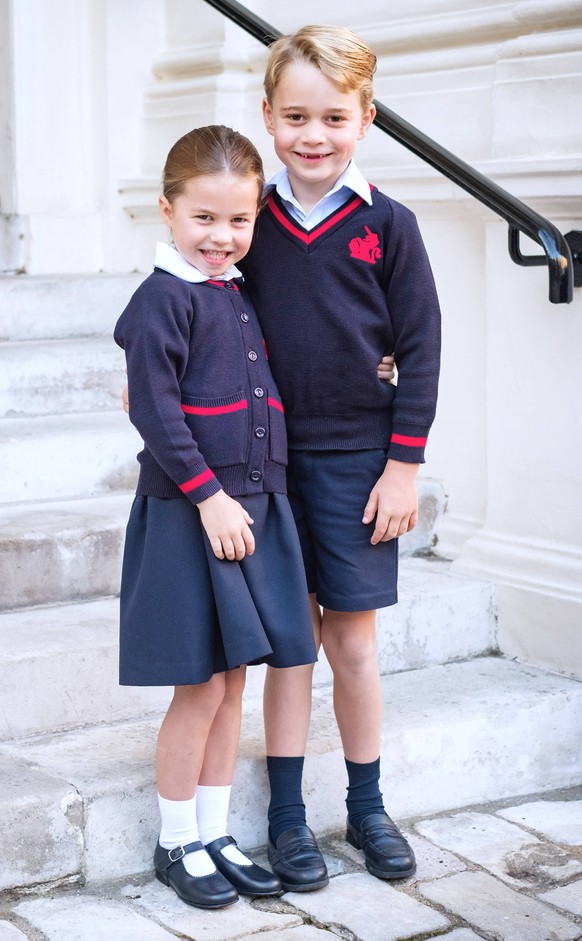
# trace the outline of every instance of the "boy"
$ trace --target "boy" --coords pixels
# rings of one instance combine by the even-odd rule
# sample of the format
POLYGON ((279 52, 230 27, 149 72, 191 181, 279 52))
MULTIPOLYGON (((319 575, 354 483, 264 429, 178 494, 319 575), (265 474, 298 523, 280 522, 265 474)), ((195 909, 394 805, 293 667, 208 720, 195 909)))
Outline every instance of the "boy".
MULTIPOLYGON (((271 365, 285 406, 289 443, 288 487, 304 554, 317 641, 322 643, 334 675, 334 705, 348 772, 346 840, 363 851, 367 870, 382 879, 406 878, 415 872, 414 852, 385 811, 380 790, 381 687, 375 646, 375 608, 397 602, 397 537, 413 528, 417 520, 416 476, 436 407, 440 338, 439 307, 428 259, 413 214, 366 183, 352 160, 357 142, 365 136, 374 119, 373 85, 376 57, 363 41, 342 26, 309 26, 272 44, 265 79, 264 122, 284 167, 270 182, 267 204, 259 216, 253 247, 241 265, 266 338, 271 365), (376 365, 386 351, 394 351, 399 373, 398 386, 378 381, 376 365)), ((311 666, 269 673, 265 685, 265 724, 271 799, 269 807, 269 860, 286 890, 307 891, 328 884, 328 873, 314 837, 306 822, 301 782, 311 704, 311 666)))

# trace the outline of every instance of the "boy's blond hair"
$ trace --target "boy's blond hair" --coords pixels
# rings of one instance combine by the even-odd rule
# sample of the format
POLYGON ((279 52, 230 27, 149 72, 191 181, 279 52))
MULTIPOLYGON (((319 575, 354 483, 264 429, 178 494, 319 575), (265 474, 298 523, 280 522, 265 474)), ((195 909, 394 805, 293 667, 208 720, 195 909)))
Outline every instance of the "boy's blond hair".
POLYGON ((364 41, 346 27, 330 25, 309 25, 303 27, 293 34, 285 35, 274 42, 270 47, 264 82, 266 98, 270 105, 284 68, 289 64, 296 62, 307 62, 315 66, 343 92, 357 91, 360 96, 362 111, 368 111, 374 97, 373 78, 377 63, 377 57, 364 41))

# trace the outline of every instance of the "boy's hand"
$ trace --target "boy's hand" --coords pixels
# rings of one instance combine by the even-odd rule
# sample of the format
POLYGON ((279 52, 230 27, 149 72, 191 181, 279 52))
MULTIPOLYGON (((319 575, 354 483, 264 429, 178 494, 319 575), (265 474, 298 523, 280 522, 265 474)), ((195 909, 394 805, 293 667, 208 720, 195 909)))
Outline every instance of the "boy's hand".
POLYGON ((383 473, 372 490, 364 511, 362 522, 369 525, 376 516, 376 524, 370 541, 372 545, 398 537, 413 529, 418 520, 418 498, 416 488, 416 477, 419 465, 389 459, 383 473))
POLYGON ((255 547, 254 537, 249 527, 254 522, 242 505, 221 490, 198 504, 201 520, 208 537, 215 556, 220 559, 236 560, 240 561, 246 555, 252 555, 255 547))
POLYGON ((377 372, 378 378, 384 381, 391 382, 395 379, 396 375, 395 361, 394 356, 388 355, 383 357, 377 368, 377 372))
POLYGON ((124 411, 129 415, 129 407, 128 388, 127 384, 122 391, 122 402, 124 411))

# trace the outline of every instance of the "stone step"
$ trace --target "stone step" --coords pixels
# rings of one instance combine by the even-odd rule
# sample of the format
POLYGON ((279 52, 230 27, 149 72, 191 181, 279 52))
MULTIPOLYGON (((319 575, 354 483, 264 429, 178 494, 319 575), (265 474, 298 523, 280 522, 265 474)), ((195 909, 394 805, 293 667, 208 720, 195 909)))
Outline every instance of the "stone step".
MULTIPOLYGON (((382 786, 388 809, 396 819, 431 814, 488 801, 577 785, 582 775, 582 682, 493 657, 397 674, 383 678, 384 713, 382 751, 384 756, 382 786)), ((0 747, 0 890, 83 876, 92 884, 150 870, 158 823, 154 776, 155 740, 161 717, 3 743, 0 747)), ((317 834, 340 829, 344 823, 345 768, 328 688, 315 690, 312 726, 305 771, 304 794, 310 823, 317 834)), ((242 738, 231 803, 230 828, 244 849, 266 843, 265 811, 268 803, 260 700, 251 697, 245 705, 242 738)))
POLYGON ((66 275, 36 276, 24 275, 0 277, 0 340, 14 341, 23 340, 54 339, 95 335, 111 335, 115 323, 136 288, 144 280, 145 274, 66 275))
POLYGON ((120 408, 111 412, 95 412, 63 416, 53 415, 31 418, 5 418, 0 423, 0 503, 29 502, 50 498, 58 500, 102 494, 129 489, 135 484, 137 466, 135 456, 142 446, 139 437, 120 408))
POLYGON ((125 528, 133 496, 128 492, 100 498, 0 506, 0 609, 59 603, 116 594, 119 589, 121 562, 125 528))
POLYGON ((124 356, 111 337, 93 337, 89 338, 0 343, 0 417, 31 416, 105 410, 117 410, 121 408, 121 392, 125 384, 124 356))
MULTIPOLYGON (((143 716, 166 707, 171 691, 163 688, 118 687, 118 598, 108 598, 91 602, 3 612, 0 616, 0 740, 143 716)), ((489 653, 495 642, 495 615, 491 587, 485 583, 449 575, 447 564, 409 558, 401 563, 400 604, 378 612, 378 651, 381 673, 387 674, 489 653)), ((248 670, 247 698, 261 698, 264 667, 248 670)), ((331 683, 331 672, 322 653, 316 668, 314 686, 323 687, 331 683)))
MULTIPOLYGON (((0 610, 44 604, 62 603, 117 593, 125 528, 132 499, 130 491, 112 495, 72 500, 60 500, 0 505, 0 610)), ((420 506, 419 523, 415 530, 400 540, 400 555, 405 558, 415 552, 429 550, 433 543, 436 524, 444 508, 444 496, 440 484, 430 480, 421 480, 419 484, 420 506)), ((123 431, 130 426, 121 409, 113 420, 118 438, 129 453, 128 473, 136 474, 135 455, 142 445, 134 429, 123 431)), ((92 451, 97 447, 98 438, 89 441, 92 451)), ((83 415, 74 419, 84 429, 83 415)), ((75 476, 69 467, 69 480, 75 476)))

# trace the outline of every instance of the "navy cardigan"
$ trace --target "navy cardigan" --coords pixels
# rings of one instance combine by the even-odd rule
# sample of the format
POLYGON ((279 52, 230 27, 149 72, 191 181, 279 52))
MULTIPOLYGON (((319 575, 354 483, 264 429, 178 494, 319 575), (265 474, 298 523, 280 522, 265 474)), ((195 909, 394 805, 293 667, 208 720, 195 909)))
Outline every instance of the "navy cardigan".
POLYGON ((235 282, 211 281, 191 284, 157 267, 135 292, 115 327, 114 338, 126 353, 131 420, 146 445, 138 456, 140 470, 137 493, 167 498, 185 494, 194 505, 222 489, 232 496, 265 492, 285 492, 285 467, 287 460, 287 446, 283 407, 268 365, 264 342, 253 307, 235 282))

